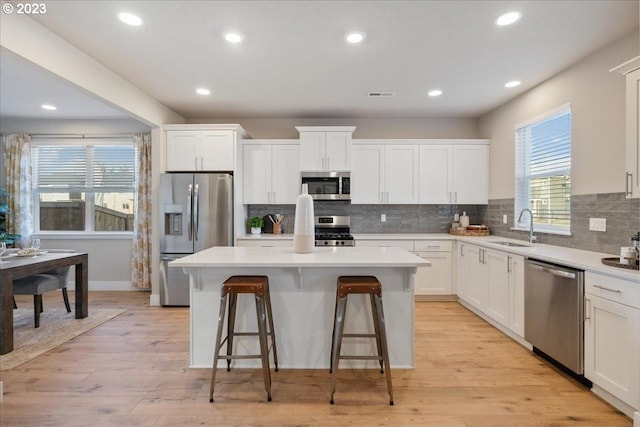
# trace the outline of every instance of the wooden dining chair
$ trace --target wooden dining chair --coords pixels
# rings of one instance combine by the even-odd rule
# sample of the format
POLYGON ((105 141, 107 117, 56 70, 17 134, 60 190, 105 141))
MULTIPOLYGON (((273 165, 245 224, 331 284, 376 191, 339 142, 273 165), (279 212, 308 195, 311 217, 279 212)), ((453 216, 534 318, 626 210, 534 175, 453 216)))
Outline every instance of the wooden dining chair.
MULTIPOLYGON (((69 267, 63 267, 44 272, 46 273, 37 274, 14 280, 13 285, 13 291, 14 295, 33 295, 34 307, 34 327, 39 328, 40 314, 43 310, 42 295, 47 292, 61 289, 64 302, 67 312, 71 312, 68 296, 67 287, 67 281, 69 273, 69 267)), ((58 249, 46 250, 50 253, 71 253, 75 252, 74 250, 58 249)), ((14 298, 14 308, 17 307, 14 298)))

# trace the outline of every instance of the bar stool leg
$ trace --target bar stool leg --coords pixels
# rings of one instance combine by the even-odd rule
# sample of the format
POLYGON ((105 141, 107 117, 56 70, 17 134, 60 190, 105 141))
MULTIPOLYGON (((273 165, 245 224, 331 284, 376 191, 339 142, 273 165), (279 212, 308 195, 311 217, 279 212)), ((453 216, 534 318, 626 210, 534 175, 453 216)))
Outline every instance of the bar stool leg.
POLYGON ((267 283, 265 294, 265 298, 267 310, 267 318, 269 325, 269 334, 272 340, 271 342, 272 344, 275 369, 276 373, 278 370, 278 366, 277 351, 274 326, 272 312, 272 308, 269 289, 268 284, 268 278, 267 283))
MULTIPOLYGON (((237 302, 237 294, 231 293, 229 296, 229 311, 227 325, 227 344, 226 348, 227 356, 231 356, 233 348, 233 339, 234 335, 236 314, 237 302)), ((230 371, 231 359, 227 358, 227 371, 230 371)))
POLYGON ((390 366, 385 324, 382 301, 381 297, 377 295, 374 296, 375 307, 380 334, 379 335, 382 346, 382 350, 384 363, 386 372, 386 378, 389 396, 390 396, 390 405, 394 405, 390 366))
POLYGON ((272 401, 271 392, 271 381, 269 365, 269 352, 267 336, 266 306, 264 297, 256 295, 255 297, 257 317, 259 340, 260 344, 262 365, 265 387, 268 397, 268 401, 272 401))
POLYGON ((338 369, 339 357, 341 350, 341 345, 344 327, 344 322, 346 310, 347 296, 338 299, 336 310, 336 315, 334 321, 334 335, 332 344, 331 365, 332 370, 331 374, 330 395, 330 404, 334 404, 334 399, 333 399, 336 387, 336 378, 338 369))
POLYGON ((330 362, 330 368, 329 372, 332 373, 333 367, 333 359, 334 343, 336 331, 336 324, 335 319, 337 318, 338 302, 339 299, 338 290, 336 290, 335 302, 334 307, 334 321, 333 326, 331 343, 330 362))
POLYGON ((370 307, 372 314, 373 323, 376 341, 377 351, 380 358, 379 362, 380 366, 380 374, 384 373, 383 364, 384 362, 383 358, 384 358, 382 350, 380 330, 379 321, 375 308, 376 306, 373 294, 370 294, 370 307))
POLYGON ((210 389, 210 403, 214 402, 213 396, 218 362, 220 345, 222 337, 222 332, 224 320, 226 306, 227 300, 227 293, 221 296, 219 316, 217 329, 216 342, 214 348, 214 353, 212 371, 212 375, 210 389))

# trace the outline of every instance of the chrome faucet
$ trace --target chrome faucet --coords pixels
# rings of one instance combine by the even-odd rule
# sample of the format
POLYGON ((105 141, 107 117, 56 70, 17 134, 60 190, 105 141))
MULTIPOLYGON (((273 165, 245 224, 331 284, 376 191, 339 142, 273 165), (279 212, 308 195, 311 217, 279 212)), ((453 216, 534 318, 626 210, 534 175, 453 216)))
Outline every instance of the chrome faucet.
POLYGON ((533 221, 533 215, 530 209, 526 208, 521 211, 517 222, 520 223, 523 215, 526 212, 528 212, 530 216, 530 222, 529 237, 528 239, 530 243, 534 243, 537 239, 537 238, 538 237, 534 236, 533 221))

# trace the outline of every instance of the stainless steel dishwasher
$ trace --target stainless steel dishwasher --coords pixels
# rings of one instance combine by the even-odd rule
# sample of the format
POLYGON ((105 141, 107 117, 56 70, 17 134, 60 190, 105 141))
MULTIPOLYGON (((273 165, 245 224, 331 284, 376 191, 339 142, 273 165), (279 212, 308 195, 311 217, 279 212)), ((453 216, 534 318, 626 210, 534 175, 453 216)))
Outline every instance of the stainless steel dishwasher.
POLYGON ((564 266, 549 263, 533 259, 527 259, 525 270, 525 339, 532 345, 537 353, 541 352, 581 377, 584 373, 584 302, 584 271, 564 266))

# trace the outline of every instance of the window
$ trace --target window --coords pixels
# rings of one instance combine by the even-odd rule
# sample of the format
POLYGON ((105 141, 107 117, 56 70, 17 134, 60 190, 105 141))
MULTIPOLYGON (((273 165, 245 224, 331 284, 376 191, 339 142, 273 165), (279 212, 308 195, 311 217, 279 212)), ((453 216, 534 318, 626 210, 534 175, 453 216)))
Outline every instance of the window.
POLYGON ((515 228, 526 228, 517 222, 518 217, 523 209, 528 208, 532 212, 534 228, 536 231, 569 235, 570 229, 571 212, 570 205, 571 183, 571 111, 568 105, 525 124, 517 126, 515 134, 516 144, 516 153, 515 224, 515 228))
POLYGON ((35 231, 123 232, 133 230, 133 207, 135 198, 136 154, 132 141, 105 139, 83 140, 84 146, 69 140, 32 141, 32 158, 34 191, 35 231))

